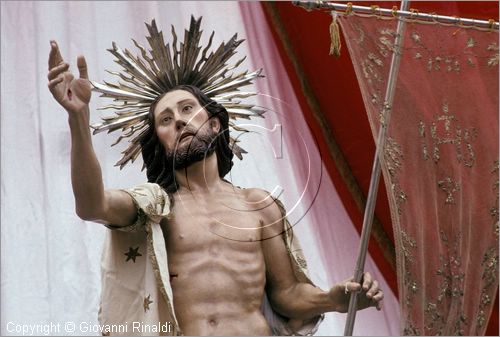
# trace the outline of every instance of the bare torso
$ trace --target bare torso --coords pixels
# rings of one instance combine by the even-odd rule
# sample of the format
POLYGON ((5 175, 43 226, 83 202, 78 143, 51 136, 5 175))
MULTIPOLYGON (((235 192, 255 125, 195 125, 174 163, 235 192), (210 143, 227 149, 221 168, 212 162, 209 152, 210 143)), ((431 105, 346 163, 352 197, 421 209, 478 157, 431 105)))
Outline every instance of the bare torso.
POLYGON ((261 242, 261 213, 256 204, 250 201, 247 191, 234 188, 226 183, 222 191, 208 195, 184 193, 176 193, 174 197, 173 218, 164 226, 166 243, 169 259, 169 269, 174 298, 175 312, 183 333, 189 335, 270 335, 270 330, 266 320, 260 310, 265 284, 265 265, 261 242))

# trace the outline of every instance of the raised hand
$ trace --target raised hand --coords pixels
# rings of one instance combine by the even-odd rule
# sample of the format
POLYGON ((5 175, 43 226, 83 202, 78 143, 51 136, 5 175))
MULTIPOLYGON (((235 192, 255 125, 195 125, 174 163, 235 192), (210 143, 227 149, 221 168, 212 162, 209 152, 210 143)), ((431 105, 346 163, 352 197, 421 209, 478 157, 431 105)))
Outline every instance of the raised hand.
POLYGON ((361 310, 369 307, 374 306, 380 311, 382 307, 382 300, 384 295, 382 291, 379 287, 379 283, 373 279, 370 273, 366 272, 363 277, 362 285, 353 281, 353 277, 332 287, 329 293, 330 298, 335 304, 338 312, 347 312, 349 304, 350 296, 349 292, 361 292, 357 297, 358 302, 357 305, 357 310, 361 310))
POLYGON ((77 64, 79 71, 79 78, 75 79, 73 75, 69 70, 69 64, 64 61, 61 55, 56 41, 50 41, 51 49, 48 62, 48 81, 49 79, 48 87, 54 98, 71 114, 81 113, 88 110, 88 105, 90 101, 91 93, 91 86, 88 80, 87 64, 83 56, 77 57, 77 64))

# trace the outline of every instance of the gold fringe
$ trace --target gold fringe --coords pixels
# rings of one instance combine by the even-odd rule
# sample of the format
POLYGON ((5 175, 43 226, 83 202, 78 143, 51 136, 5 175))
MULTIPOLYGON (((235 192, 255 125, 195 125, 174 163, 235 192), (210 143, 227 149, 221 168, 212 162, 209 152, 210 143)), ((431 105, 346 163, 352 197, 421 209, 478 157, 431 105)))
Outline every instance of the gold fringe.
POLYGON ((337 15, 334 13, 332 13, 332 21, 330 25, 330 35, 331 41, 330 50, 329 54, 334 56, 338 58, 340 55, 341 43, 339 29, 340 31, 339 26, 337 20, 337 15))

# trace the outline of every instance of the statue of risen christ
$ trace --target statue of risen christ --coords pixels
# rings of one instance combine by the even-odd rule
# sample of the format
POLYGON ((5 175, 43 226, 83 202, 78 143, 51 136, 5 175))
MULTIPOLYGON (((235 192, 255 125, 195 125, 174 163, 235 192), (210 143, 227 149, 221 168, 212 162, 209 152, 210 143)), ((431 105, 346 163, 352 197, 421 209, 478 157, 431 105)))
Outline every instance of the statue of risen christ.
MULTIPOLYGON (((163 234, 162 238, 168 260, 156 255, 157 270, 168 270, 168 281, 173 296, 165 296, 165 304, 146 296, 140 307, 141 314, 148 315, 152 306, 159 310, 159 321, 175 318, 176 332, 188 335, 271 335, 274 331, 262 310, 263 301, 266 297, 272 308, 287 324, 282 333, 303 333, 302 329, 328 311, 347 312, 350 291, 360 291, 358 310, 374 306, 380 310, 383 296, 377 281, 365 272, 362 284, 346 280, 324 291, 302 277, 306 262, 295 255, 283 206, 267 192, 256 188, 241 189, 222 179, 231 170, 232 158, 228 133, 228 113, 223 106, 210 99, 195 86, 182 85, 165 92, 150 106, 148 120, 150 131, 140 142, 149 182, 132 190, 104 189, 100 165, 93 148, 89 126, 89 106, 91 90, 85 58, 81 56, 76 59, 80 78, 75 78, 60 53, 57 43, 52 40, 49 58, 48 87, 56 100, 67 111, 71 138, 71 175, 77 215, 82 219, 101 223, 115 230, 126 231, 132 228, 140 232, 145 223, 156 221, 163 234), (160 312, 173 311, 166 319, 160 312), (169 215, 158 218, 158 214, 169 215)), ((141 259, 146 252, 132 248, 124 263, 132 266, 141 259)), ((105 303, 109 309, 112 303, 105 303)))

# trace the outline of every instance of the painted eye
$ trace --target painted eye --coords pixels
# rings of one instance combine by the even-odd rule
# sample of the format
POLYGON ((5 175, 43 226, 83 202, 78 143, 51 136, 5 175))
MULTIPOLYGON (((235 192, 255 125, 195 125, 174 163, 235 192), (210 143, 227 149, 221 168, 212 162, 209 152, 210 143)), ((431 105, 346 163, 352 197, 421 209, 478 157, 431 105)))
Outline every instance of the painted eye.
POLYGON ((161 122, 165 124, 165 123, 169 123, 172 119, 172 117, 168 116, 164 117, 163 117, 161 121, 161 122))
POLYGON ((191 112, 191 111, 193 107, 189 105, 187 105, 183 107, 183 112, 191 112))

